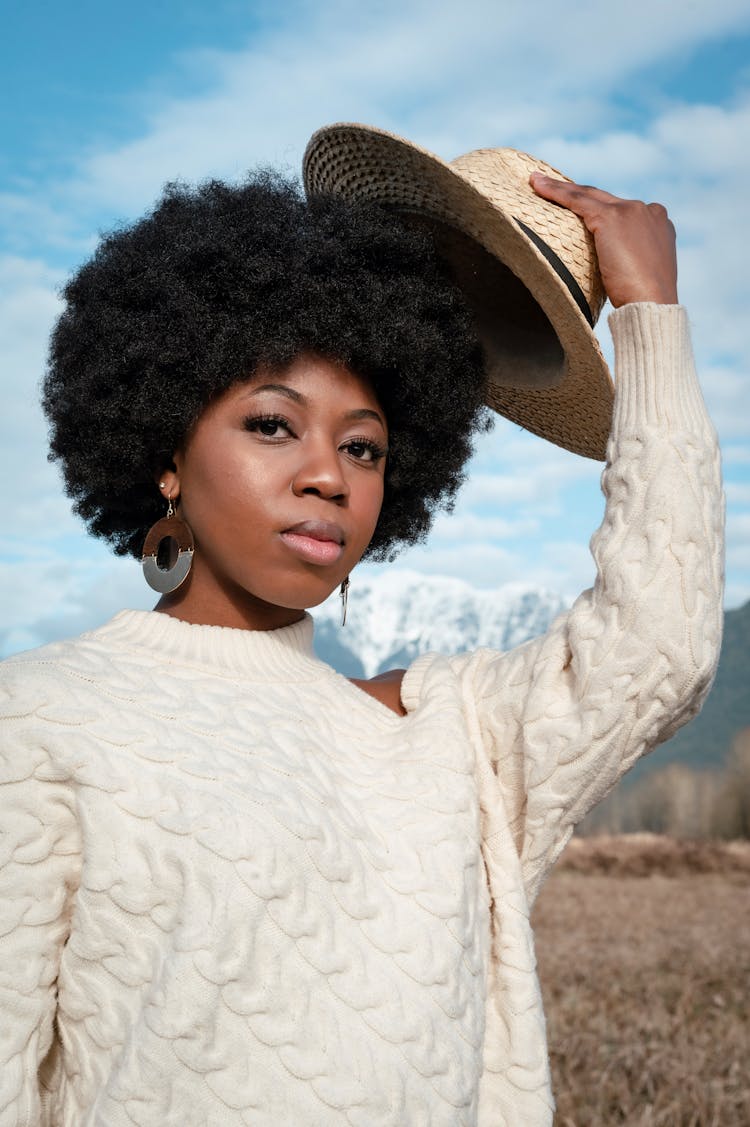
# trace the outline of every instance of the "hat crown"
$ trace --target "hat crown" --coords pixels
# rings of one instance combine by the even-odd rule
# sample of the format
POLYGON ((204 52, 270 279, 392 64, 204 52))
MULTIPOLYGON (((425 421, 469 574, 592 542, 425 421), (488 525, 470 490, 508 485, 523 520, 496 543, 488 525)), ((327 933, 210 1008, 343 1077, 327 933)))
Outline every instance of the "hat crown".
POLYGON ((571 179, 549 164, 524 152, 508 148, 482 148, 467 153, 450 162, 450 167, 494 204, 533 230, 563 262, 581 288, 596 321, 606 298, 598 267, 593 238, 579 217, 572 212, 538 196, 529 183, 529 175, 536 170, 571 183, 571 179))
POLYGON ((375 127, 340 122, 317 131, 307 145, 303 165, 307 193, 333 193, 352 201, 371 201, 397 212, 406 222, 426 229, 468 303, 485 356, 488 404, 518 424, 566 448, 602 460, 611 423, 613 388, 605 361, 592 330, 605 299, 596 261, 594 240, 575 214, 536 195, 528 180, 534 169, 565 179, 555 168, 525 153, 505 148, 486 148, 467 153, 449 164, 410 141, 375 127))

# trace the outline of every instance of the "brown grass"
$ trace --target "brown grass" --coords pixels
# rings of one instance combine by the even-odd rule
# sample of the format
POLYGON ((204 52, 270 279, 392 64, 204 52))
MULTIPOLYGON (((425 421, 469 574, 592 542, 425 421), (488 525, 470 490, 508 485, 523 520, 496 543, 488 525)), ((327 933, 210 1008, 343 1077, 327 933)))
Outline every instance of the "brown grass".
POLYGON ((750 1123, 750 844, 674 842, 645 834, 628 838, 574 839, 541 893, 533 917, 541 979, 547 1015, 554 1088, 557 1102, 556 1127, 748 1127, 750 1123))

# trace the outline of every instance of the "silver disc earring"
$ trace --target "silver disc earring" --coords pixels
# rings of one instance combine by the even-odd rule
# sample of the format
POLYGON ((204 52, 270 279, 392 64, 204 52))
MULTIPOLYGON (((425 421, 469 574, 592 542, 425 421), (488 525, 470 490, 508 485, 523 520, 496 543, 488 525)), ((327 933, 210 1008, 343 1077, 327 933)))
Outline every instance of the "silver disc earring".
POLYGON ((192 533, 187 523, 178 517, 170 497, 168 501, 167 515, 153 524, 145 539, 141 563, 146 581, 151 588, 161 594, 167 594, 176 590, 187 578, 192 566, 194 551, 194 541, 192 533), (167 551, 168 566, 164 567, 159 564, 159 551, 165 540, 170 542, 167 551))
POLYGON ((342 603, 342 612, 341 627, 345 626, 346 620, 348 601, 348 596, 350 584, 350 580, 348 576, 342 581, 340 588, 340 595, 342 603))

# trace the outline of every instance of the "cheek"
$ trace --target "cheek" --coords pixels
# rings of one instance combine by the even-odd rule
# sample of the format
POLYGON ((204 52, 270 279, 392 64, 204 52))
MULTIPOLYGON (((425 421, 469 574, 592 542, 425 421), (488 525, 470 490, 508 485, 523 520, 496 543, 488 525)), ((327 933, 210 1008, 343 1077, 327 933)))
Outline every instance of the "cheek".
POLYGON ((247 526, 254 511, 263 512, 272 490, 269 470, 262 460, 250 461, 243 450, 244 457, 237 456, 232 446, 218 442, 207 449, 201 447, 192 451, 192 456, 186 463, 180 480, 185 520, 192 518, 198 527, 209 530, 247 526))
POLYGON ((220 504, 224 499, 237 502, 254 495, 262 496, 283 469, 280 460, 262 456, 264 451, 256 449, 244 433, 229 433, 218 431, 206 435, 201 443, 193 450, 189 465, 188 485, 205 496, 213 496, 220 504))
POLYGON ((367 528, 367 538, 368 542, 374 532, 382 507, 384 495, 384 480, 380 476, 367 492, 362 501, 360 512, 361 523, 367 528))

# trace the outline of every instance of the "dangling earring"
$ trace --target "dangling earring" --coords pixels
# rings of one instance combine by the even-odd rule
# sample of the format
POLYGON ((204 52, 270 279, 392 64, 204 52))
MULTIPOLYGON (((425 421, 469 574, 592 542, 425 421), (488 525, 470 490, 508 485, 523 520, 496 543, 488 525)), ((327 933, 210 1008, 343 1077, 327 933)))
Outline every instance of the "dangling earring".
POLYGON ((162 594, 168 594, 176 590, 186 579, 191 569, 194 552, 194 539, 188 524, 177 516, 171 497, 169 497, 167 515, 152 525, 145 539, 141 561, 146 582, 154 590, 162 594), (169 566, 163 568, 158 561, 159 549, 165 540, 170 540, 169 566), (174 545, 177 549, 176 558, 174 554, 174 545))
POLYGON ((340 595, 342 603, 342 614, 341 627, 345 626, 347 613, 348 599, 348 595, 350 584, 350 580, 348 576, 342 581, 340 588, 340 595))

